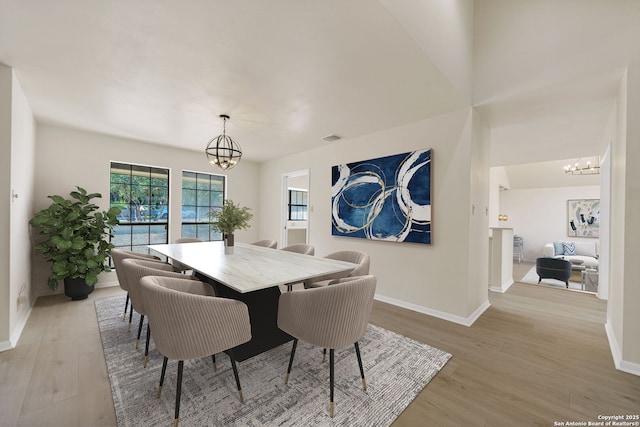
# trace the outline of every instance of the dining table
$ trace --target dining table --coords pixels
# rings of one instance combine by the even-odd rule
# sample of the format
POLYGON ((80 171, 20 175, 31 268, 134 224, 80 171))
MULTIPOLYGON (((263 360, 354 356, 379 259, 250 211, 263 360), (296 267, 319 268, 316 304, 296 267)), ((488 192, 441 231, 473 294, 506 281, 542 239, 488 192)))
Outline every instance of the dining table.
POLYGON ((293 338, 277 327, 278 301, 283 287, 309 279, 326 275, 340 273, 344 275, 358 266, 352 263, 242 243, 235 243, 232 254, 226 249, 223 241, 200 242, 147 245, 151 250, 187 266, 194 271, 195 277, 212 285, 217 297, 230 298, 244 302, 248 308, 251 325, 252 338, 249 342, 233 348, 227 353, 236 360, 240 362, 292 340, 293 338))

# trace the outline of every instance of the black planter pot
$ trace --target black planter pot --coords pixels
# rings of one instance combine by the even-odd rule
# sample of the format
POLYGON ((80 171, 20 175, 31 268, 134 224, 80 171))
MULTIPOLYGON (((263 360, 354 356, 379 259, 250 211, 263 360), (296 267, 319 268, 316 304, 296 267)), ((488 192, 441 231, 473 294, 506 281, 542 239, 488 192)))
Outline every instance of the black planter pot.
POLYGON ((89 294, 94 291, 94 286, 89 286, 85 284, 85 279, 81 278, 65 278, 64 283, 65 295, 69 297, 73 300, 80 300, 87 299, 89 294))

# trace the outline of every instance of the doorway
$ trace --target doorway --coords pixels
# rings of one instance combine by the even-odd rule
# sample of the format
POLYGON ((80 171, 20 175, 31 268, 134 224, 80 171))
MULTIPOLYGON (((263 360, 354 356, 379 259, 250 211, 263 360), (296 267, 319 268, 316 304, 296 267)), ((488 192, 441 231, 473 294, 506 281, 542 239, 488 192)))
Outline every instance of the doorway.
POLYGON ((309 170, 302 170, 284 173, 282 177, 282 226, 281 247, 297 243, 308 243, 309 229, 309 170))

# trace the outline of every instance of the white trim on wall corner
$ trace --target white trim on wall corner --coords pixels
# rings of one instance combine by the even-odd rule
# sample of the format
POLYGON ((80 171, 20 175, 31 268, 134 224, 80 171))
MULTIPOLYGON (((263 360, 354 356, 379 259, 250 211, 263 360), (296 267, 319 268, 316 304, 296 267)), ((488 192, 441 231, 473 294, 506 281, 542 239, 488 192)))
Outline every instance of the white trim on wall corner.
POLYGON ((28 313, 24 317, 21 323, 16 327, 12 333, 9 341, 0 342, 0 352, 10 350, 15 348, 23 331, 30 316, 32 311, 33 305, 29 308, 28 313))
MULTIPOLYGON (((35 301, 34 304, 30 306, 27 315, 23 319, 20 325, 17 326, 12 333, 9 341, 4 341, 0 342, 0 352, 10 350, 15 348, 31 314, 35 301)), ((64 287, 59 287, 57 291, 52 293, 44 290, 42 290, 38 293, 37 297, 54 295, 64 293, 64 287)), ((96 288, 104 288, 116 286, 120 284, 116 281, 111 281, 95 285, 96 288)))
POLYGON ((489 290, 493 292, 504 293, 515 283, 513 279, 509 279, 499 287, 497 286, 491 286, 490 285, 489 290))
POLYGON ((376 294, 375 299, 379 301, 387 303, 441 319, 465 326, 470 327, 490 306, 488 299, 476 309, 470 316, 465 318, 463 317, 417 305, 400 300, 376 294))
POLYGON ((633 375, 640 376, 640 364, 630 362, 623 360, 619 350, 619 347, 611 326, 609 322, 605 322, 605 329, 609 343, 614 363, 616 369, 633 375))

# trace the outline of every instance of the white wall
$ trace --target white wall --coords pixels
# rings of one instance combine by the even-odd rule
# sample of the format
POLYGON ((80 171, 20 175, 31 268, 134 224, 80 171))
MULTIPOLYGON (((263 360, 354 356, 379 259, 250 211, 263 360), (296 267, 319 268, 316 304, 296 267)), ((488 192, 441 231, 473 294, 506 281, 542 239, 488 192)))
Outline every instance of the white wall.
POLYGON ((498 228, 504 226, 502 221, 499 221, 498 216, 505 213, 500 210, 505 203, 501 203, 501 197, 502 193, 501 188, 508 189, 510 188, 510 181, 508 176, 504 167, 494 167, 490 169, 489 207, 489 227, 498 228))
MULTIPOLYGON (((170 210, 173 214, 169 231, 169 241, 180 237, 180 215, 174 214, 181 212, 181 170, 187 170, 211 173, 221 173, 208 163, 204 154, 204 145, 202 152, 184 150, 99 134, 49 125, 39 125, 37 139, 35 185, 35 211, 45 208, 51 203, 46 196, 56 194, 66 196, 78 185, 90 192, 99 192, 104 196, 95 202, 103 209, 107 209, 109 205, 109 173, 110 161, 115 161, 170 168, 170 210)), ((246 242, 256 240, 259 233, 259 223, 258 180, 259 166, 253 162, 242 160, 239 165, 227 172, 227 197, 244 206, 251 208, 254 214, 251 227, 247 230, 238 232, 236 237, 237 241, 246 242)), ((38 295, 51 293, 46 284, 49 267, 38 253, 35 257, 32 280, 38 295)), ((99 285, 110 284, 116 280, 114 273, 103 273, 99 279, 99 285)))
POLYGON ((611 248, 612 244, 611 235, 611 195, 612 191, 611 180, 612 167, 611 166, 611 148, 616 137, 618 116, 617 111, 617 105, 614 105, 602 140, 603 153, 602 157, 601 178, 600 184, 601 190, 600 215, 600 253, 598 297, 602 299, 609 299, 611 264, 611 248))
POLYGON ((611 256, 609 281, 610 279, 609 297, 607 309, 607 330, 611 348, 614 356, 614 360, 622 358, 622 350, 624 327, 623 323, 625 290, 624 281, 625 263, 624 259, 625 253, 624 243, 625 239, 625 215, 626 159, 627 124, 627 73, 625 73, 619 92, 617 107, 617 134, 611 148, 611 220, 610 224, 611 236, 611 256))
POLYGON ((567 218, 567 201, 571 199, 600 199, 600 186, 584 186, 582 187, 548 188, 528 189, 513 189, 504 191, 503 195, 508 211, 509 220, 505 222, 505 226, 512 227, 515 234, 524 238, 524 260, 533 262, 542 255, 544 244, 556 241, 595 241, 599 239, 572 237, 568 237, 567 218))
POLYGON ((10 336, 10 230, 10 192, 11 182, 10 178, 11 166, 11 103, 12 81, 12 70, 8 67, 0 64, 0 191, 5 197, 0 198, 0 318, 0 351, 11 347, 9 342, 10 336))
POLYGON ((489 264, 489 288, 491 291, 503 293, 507 291, 510 286, 514 283, 513 276, 513 230, 509 228, 491 228, 489 264))
POLYGON ((618 107, 618 134, 612 145, 611 176, 611 252, 610 295, 608 307, 606 328, 616 367, 622 370, 640 375, 640 341, 637 327, 640 323, 640 287, 637 282, 640 275, 640 263, 638 263, 638 254, 640 250, 640 227, 637 222, 640 217, 640 169, 634 166, 640 162, 640 123, 637 119, 640 114, 640 62, 629 64, 620 88, 618 107))
POLYGON ((35 301, 35 296, 32 292, 31 279, 31 253, 30 230, 26 218, 30 218, 33 211, 34 197, 34 164, 36 132, 36 125, 33 115, 21 86, 14 72, 13 77, 12 114, 11 183, 11 193, 12 191, 10 218, 11 225, 10 239, 11 252, 10 257, 10 276, 11 290, 10 303, 11 313, 12 343, 16 343, 26 323, 32 306, 35 301))
POLYGON ((30 260, 31 247, 27 222, 33 205, 33 166, 35 139, 35 122, 21 86, 12 69, 0 64, 0 193, 5 195, 0 201, 0 351, 15 347, 28 318, 33 302, 30 278, 31 265, 30 260))
POLYGON ((468 254, 468 310, 474 310, 479 307, 489 305, 487 292, 489 280, 489 239, 488 241, 490 186, 490 137, 491 133, 488 123, 478 110, 474 109, 473 114, 472 139, 470 169, 470 200, 471 208, 469 212, 469 239, 467 248, 468 254))
MULTIPOLYGON (((336 143, 314 150, 263 163, 260 175, 260 239, 278 239, 280 232, 281 175, 286 172, 303 169, 310 169, 309 243, 315 246, 318 257, 339 250, 362 250, 371 256, 371 273, 378 276, 377 295, 461 323, 467 323, 477 310, 487 304, 488 257, 487 224, 481 229, 482 238, 470 237, 471 217, 471 190, 472 114, 469 109, 456 112, 377 133, 336 143), (425 148, 432 148, 432 210, 433 226, 431 245, 397 243, 331 236, 331 167, 338 164, 373 158, 425 148), (470 285, 469 250, 470 243, 476 248, 474 253, 483 265, 484 271, 473 272, 474 283, 470 285)), ((488 199, 486 193, 478 195, 476 214, 483 215, 488 199)), ((483 168, 486 178, 480 177, 488 190, 488 163, 483 168)), ((480 155, 486 149, 481 141, 476 149, 480 155)))
POLYGON ((623 322, 624 328, 621 342, 623 369, 633 370, 636 374, 640 376, 640 335, 638 325, 640 325, 640 286, 638 285, 640 276, 640 264, 638 255, 640 251, 640 170, 637 166, 640 162, 640 97, 640 56, 635 62, 629 65, 627 85, 628 94, 627 101, 627 134, 625 155, 626 167, 625 205, 624 209, 625 223, 624 254, 624 279, 623 322))

